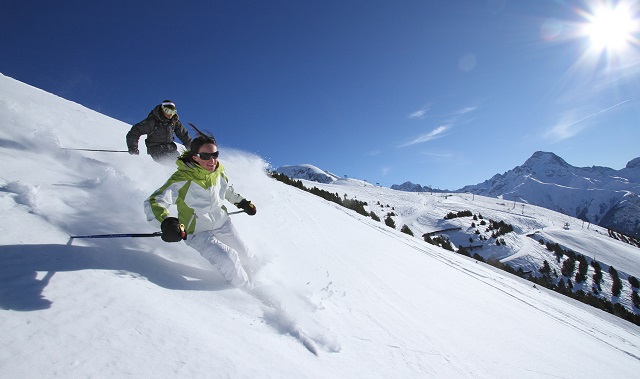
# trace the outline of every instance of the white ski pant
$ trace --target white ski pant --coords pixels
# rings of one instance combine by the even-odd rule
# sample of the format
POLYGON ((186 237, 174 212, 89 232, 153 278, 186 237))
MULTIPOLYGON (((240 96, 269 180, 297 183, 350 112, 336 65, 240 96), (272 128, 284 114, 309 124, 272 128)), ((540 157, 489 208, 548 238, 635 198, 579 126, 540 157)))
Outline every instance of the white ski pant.
POLYGON ((227 282, 236 287, 250 287, 251 283, 250 273, 257 268, 257 260, 244 243, 238 236, 235 228, 228 218, 222 226, 216 229, 200 232, 188 237, 185 243, 196 250, 215 267, 217 268, 227 282))

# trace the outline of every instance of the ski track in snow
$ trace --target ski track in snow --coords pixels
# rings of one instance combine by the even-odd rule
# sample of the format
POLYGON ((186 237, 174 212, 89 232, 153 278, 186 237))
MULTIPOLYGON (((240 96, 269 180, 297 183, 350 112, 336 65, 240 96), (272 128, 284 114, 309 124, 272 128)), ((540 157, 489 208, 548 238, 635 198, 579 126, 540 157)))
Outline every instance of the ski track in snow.
POLYGON ((329 336, 327 331, 321 331, 322 327, 313 318, 313 313, 317 307, 310 300, 312 296, 299 295, 286 288, 273 285, 266 285, 244 291, 263 304, 264 311, 263 320, 280 333, 289 335, 300 342, 308 351, 317 356, 319 352, 319 347, 328 352, 335 353, 340 352, 341 348, 334 337, 329 336), (308 330, 302 326, 301 321, 307 324, 312 328, 308 330))

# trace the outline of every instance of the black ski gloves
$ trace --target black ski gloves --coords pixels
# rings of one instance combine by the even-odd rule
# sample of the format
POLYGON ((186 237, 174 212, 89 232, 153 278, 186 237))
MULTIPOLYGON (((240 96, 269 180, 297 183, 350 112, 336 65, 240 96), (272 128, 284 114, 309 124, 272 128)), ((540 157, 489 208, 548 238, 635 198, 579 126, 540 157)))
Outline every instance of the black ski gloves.
POLYGON ((235 204, 238 208, 242 209, 248 214, 252 216, 256 214, 256 207, 249 201, 245 199, 244 199, 238 203, 235 204))
POLYGON ((176 217, 166 217, 161 224, 161 230, 162 232, 161 239, 166 242, 178 242, 182 240, 186 240, 187 236, 183 226, 176 217))
POLYGON ((132 155, 139 155, 139 152, 138 148, 132 147, 128 149, 129 154, 132 155))

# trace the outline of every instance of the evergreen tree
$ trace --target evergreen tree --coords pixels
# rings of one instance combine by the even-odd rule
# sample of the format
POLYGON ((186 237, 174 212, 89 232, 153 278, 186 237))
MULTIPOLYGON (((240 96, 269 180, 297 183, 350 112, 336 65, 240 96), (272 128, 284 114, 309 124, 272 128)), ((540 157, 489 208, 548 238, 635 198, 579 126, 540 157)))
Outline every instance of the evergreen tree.
POLYGON ((636 289, 640 288, 640 284, 637 278, 633 276, 629 276, 628 279, 628 280, 632 287, 636 289))
POLYGON ((585 281, 586 281, 587 277, 588 269, 588 264, 585 257, 581 254, 578 258, 579 264, 578 271, 576 274, 575 279, 576 283, 581 283, 585 281))
POLYGON ((561 278, 559 278, 557 285, 558 291, 561 293, 565 293, 566 291, 566 287, 563 279, 561 278))
POLYGON ((543 262, 543 266, 540 270, 540 273, 544 276, 550 276, 551 272, 551 268, 547 260, 544 260, 543 262))
POLYGON ((449 240, 445 240, 442 245, 443 248, 445 249, 453 252, 454 250, 453 246, 449 240))
POLYGON ((409 235, 414 236, 413 232, 411 230, 406 224, 404 224, 401 229, 401 232, 405 233, 409 235))
POLYGON ((601 285, 600 284, 602 281, 603 275, 601 265, 595 260, 593 260, 591 264, 595 271, 593 278, 594 285, 599 290, 597 291, 602 291, 601 285))
MULTIPOLYGON (((539 269, 539 271, 542 276, 538 282, 544 286, 548 288, 550 288, 552 283, 551 274, 552 269, 551 268, 548 262, 549 261, 544 260, 542 268, 539 269)), ((535 277, 533 277, 529 279, 535 281, 535 277)))
POLYGON ((608 271, 612 278, 613 283, 612 286, 612 296, 619 297, 621 293, 623 287, 617 271, 613 266, 610 266, 608 271))
POLYGON ((575 261, 572 257, 568 257, 563 263, 561 271, 561 274, 566 277, 569 278, 571 277, 575 269, 575 261))
POLYGON ((560 246, 558 243, 552 245, 552 251, 554 251, 554 253, 557 259, 558 264, 559 263, 563 257, 565 252, 564 251, 560 246))
POLYGON ((396 227, 394 220, 390 217, 392 216, 387 215, 386 219, 385 220, 385 224, 390 227, 395 229, 396 227))

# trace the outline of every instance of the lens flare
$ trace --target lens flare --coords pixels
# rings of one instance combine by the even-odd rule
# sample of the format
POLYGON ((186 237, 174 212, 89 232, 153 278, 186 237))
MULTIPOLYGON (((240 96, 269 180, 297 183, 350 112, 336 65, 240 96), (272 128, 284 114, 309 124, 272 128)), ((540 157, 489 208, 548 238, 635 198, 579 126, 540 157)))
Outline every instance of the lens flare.
POLYGON ((591 48, 597 51, 607 50, 620 52, 630 47, 630 45, 637 41, 633 34, 638 31, 638 25, 639 21, 635 19, 630 6, 626 3, 621 3, 614 7, 602 5, 594 10, 593 13, 587 16, 588 21, 584 28, 584 32, 590 39, 591 48))

